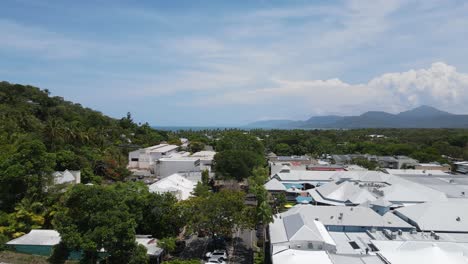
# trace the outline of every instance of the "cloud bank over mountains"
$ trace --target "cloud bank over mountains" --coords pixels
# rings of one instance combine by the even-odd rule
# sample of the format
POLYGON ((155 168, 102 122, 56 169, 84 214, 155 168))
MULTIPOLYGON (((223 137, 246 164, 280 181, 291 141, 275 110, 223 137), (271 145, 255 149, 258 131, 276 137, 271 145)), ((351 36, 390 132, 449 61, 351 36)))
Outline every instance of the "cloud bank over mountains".
POLYGON ((455 113, 468 113, 467 83, 468 3, 462 0, 407 0, 308 1, 216 1, 189 6, 180 1, 118 1, 110 7, 107 3, 85 0, 66 4, 56 0, 38 2, 27 0, 0 3, 3 16, 0 20, 0 76, 2 80, 48 88, 52 93, 100 110, 114 117, 122 117, 130 110, 137 121, 171 125, 213 125, 226 124, 237 125, 263 119, 305 119, 312 115, 333 114, 347 115, 358 114, 370 110, 381 110, 394 113, 422 105, 429 105, 455 113))

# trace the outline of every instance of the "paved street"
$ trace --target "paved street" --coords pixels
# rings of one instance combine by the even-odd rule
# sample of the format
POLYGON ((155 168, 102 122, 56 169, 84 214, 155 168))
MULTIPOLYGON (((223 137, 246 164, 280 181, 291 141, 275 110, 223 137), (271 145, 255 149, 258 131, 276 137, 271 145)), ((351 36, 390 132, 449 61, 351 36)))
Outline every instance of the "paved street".
POLYGON ((254 243, 255 235, 254 230, 238 230, 234 235, 231 249, 232 251, 229 259, 229 263, 236 264, 253 264, 253 257, 252 244, 254 243))

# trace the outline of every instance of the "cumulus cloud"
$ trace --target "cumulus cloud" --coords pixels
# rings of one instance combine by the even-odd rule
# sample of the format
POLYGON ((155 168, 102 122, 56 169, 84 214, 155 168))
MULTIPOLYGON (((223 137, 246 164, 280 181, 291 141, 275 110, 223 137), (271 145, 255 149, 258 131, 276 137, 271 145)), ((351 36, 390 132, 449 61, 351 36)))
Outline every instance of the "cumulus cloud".
POLYGON ((334 113, 345 114, 357 114, 370 110, 383 110, 393 112, 398 112, 425 104, 430 105, 454 112, 467 112, 468 92, 468 74, 457 72, 456 68, 441 62, 436 62, 426 69, 410 70, 405 72, 387 73, 372 79, 368 83, 352 84, 336 79, 297 81, 281 79, 272 79, 272 87, 243 91, 235 91, 217 95, 199 102, 214 104, 263 104, 267 105, 282 104, 290 105, 293 109, 298 107, 304 111, 314 114, 334 113))

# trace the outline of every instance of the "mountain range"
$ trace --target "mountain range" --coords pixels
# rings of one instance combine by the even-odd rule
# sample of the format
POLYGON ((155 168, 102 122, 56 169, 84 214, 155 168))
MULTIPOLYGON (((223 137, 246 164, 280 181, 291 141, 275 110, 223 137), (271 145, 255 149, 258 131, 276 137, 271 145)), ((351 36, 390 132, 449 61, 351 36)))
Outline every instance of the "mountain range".
POLYGON ((312 129, 341 129, 364 128, 468 128, 468 115, 462 115, 454 114, 440 110, 430 106, 423 105, 419 107, 406 111, 397 114, 393 114, 381 111, 372 111, 366 112, 358 116, 340 116, 336 115, 320 116, 314 116, 306 120, 301 121, 287 120, 267 120, 254 122, 244 126, 250 128, 281 129, 293 129, 297 128, 312 129))

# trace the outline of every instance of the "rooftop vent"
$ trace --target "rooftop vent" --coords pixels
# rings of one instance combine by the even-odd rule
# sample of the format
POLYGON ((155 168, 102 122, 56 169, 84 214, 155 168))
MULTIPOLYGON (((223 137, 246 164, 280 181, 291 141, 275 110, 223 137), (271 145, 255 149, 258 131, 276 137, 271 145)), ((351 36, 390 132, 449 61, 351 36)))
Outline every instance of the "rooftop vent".
POLYGON ((462 218, 458 217, 457 216, 456 221, 460 222, 462 220, 460 219, 462 218))

